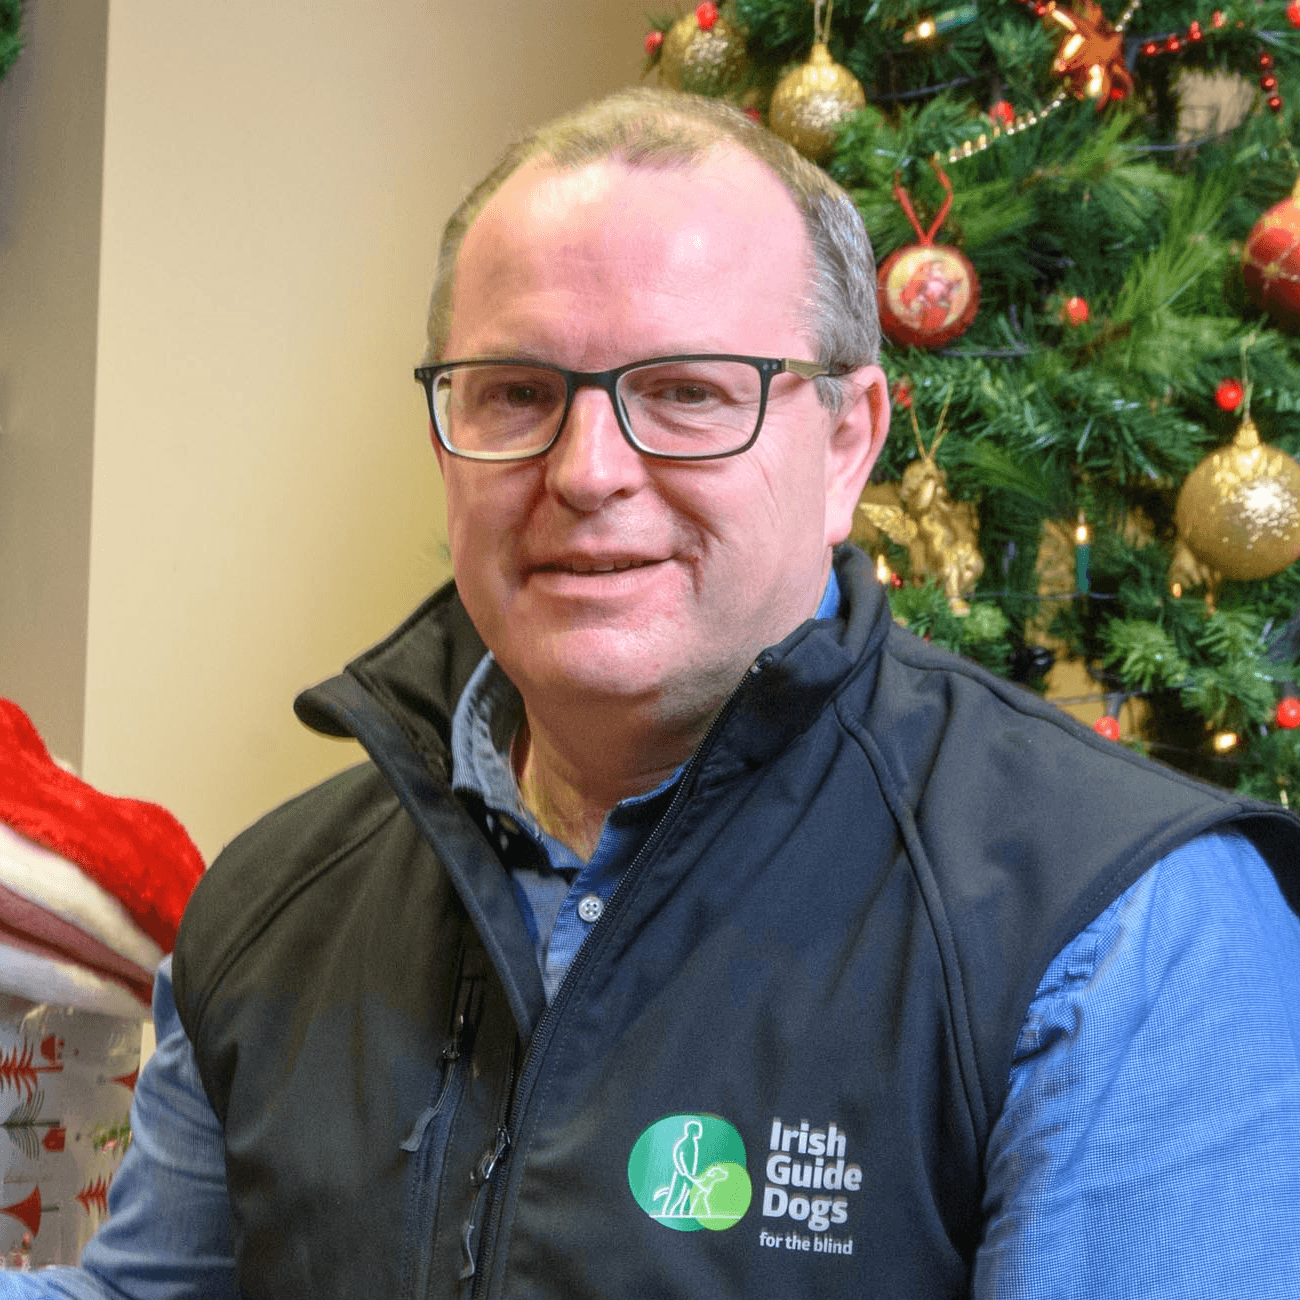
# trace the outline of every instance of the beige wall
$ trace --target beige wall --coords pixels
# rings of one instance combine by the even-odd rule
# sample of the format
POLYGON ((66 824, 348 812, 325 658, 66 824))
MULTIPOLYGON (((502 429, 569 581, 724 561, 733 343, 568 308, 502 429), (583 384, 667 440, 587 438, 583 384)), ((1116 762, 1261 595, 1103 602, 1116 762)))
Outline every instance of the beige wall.
MULTIPOLYGON (((161 802, 181 817, 207 856, 266 807, 359 756, 353 747, 312 737, 292 717, 291 697, 385 632, 446 572, 441 504, 413 365, 418 358, 435 237, 453 205, 517 128, 640 76, 643 0, 558 0, 545 6, 504 0, 387 0, 371 7, 317 0, 230 0, 222 5, 116 0, 107 9, 107 72, 103 95, 102 209, 97 276, 84 269, 63 298, 73 336, 97 328, 76 350, 94 373, 73 386, 78 409, 28 429, 6 383, 15 368, 47 377, 60 329, 51 326, 26 350, 12 320, 31 318, 53 283, 49 269, 28 275, 29 252, 0 242, 5 327, 0 337, 0 448, 21 428, 32 442, 71 442, 68 466, 88 483, 56 490, 5 451, 3 503, 32 495, 62 502, 67 544, 14 545, 12 521, 0 522, 0 693, 14 697, 96 786, 161 802), (30 614, 59 567, 76 570, 81 555, 82 605, 70 580, 61 621, 30 614)), ((74 45, 65 29, 57 57, 40 49, 55 11, 97 12, 88 1, 29 0, 31 45, 22 95, 0 88, 0 113, 20 115, 17 131, 43 135, 54 95, 42 83, 74 45)), ((4 182, 3 211, 31 215, 47 203, 48 178, 32 164, 4 182)), ((94 119, 94 76, 77 85, 87 118, 94 119)), ((83 194, 70 201, 85 223, 101 213, 83 194)))

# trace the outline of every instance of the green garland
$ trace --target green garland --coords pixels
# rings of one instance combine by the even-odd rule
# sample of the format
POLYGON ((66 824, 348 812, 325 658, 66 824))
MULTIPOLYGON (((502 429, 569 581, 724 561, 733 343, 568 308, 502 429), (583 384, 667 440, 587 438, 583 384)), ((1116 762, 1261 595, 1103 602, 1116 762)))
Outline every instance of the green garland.
POLYGON ((0 79, 2 79, 17 58, 22 48, 20 33, 22 0, 0 0, 0 79))

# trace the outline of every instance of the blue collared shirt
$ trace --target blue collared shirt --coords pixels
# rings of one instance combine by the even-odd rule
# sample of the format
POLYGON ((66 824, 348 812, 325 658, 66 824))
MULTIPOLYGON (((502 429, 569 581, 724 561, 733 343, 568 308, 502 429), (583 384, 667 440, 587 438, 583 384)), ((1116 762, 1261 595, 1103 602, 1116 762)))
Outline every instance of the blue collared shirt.
MULTIPOLYGON (((548 1002, 554 996, 570 963, 670 799, 683 768, 679 768, 651 791, 623 800, 608 813, 597 846, 586 862, 569 847, 545 832, 522 804, 510 758, 511 739, 524 718, 522 697, 490 654, 485 655, 464 689, 453 717, 451 741, 453 789, 478 801, 488 833, 495 839, 508 868, 537 955, 548 1002)), ((841 591, 833 569, 814 618, 832 618, 840 611, 841 591)))

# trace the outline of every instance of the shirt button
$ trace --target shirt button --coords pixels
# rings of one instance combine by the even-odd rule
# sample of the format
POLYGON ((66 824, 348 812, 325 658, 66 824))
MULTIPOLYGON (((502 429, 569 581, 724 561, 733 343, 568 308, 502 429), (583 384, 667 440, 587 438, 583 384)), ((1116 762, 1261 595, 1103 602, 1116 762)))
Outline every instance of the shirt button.
POLYGON ((580 900, 577 906, 577 913, 580 919, 589 924, 596 922, 602 914, 604 909, 604 904, 601 898, 593 893, 589 893, 580 900))

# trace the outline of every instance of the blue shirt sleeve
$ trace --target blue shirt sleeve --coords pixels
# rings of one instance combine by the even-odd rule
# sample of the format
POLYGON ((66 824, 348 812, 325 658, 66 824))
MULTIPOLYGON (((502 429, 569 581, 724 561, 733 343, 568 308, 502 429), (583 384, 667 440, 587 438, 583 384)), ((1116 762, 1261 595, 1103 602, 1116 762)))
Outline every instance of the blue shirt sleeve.
POLYGON ((170 956, 160 966, 155 983, 153 1007, 158 1046, 138 1078, 131 1111, 132 1141, 109 1190, 109 1219, 83 1250, 80 1268, 49 1268, 26 1273, 0 1271, 0 1300, 52 1297, 85 1300, 237 1300, 231 1222, 225 1179, 222 1131, 202 1088, 190 1045, 174 1009, 170 956))
POLYGON ((1300 1293, 1300 921, 1287 904, 1269 867, 1244 837, 1215 833, 1194 840, 1155 865, 1058 955, 1039 986, 1017 1043, 1008 1100, 991 1136, 986 1165, 985 1236, 977 1257, 972 1294, 978 1300, 1140 1297, 1147 1300, 1199 1297, 1292 1300, 1300 1293))

